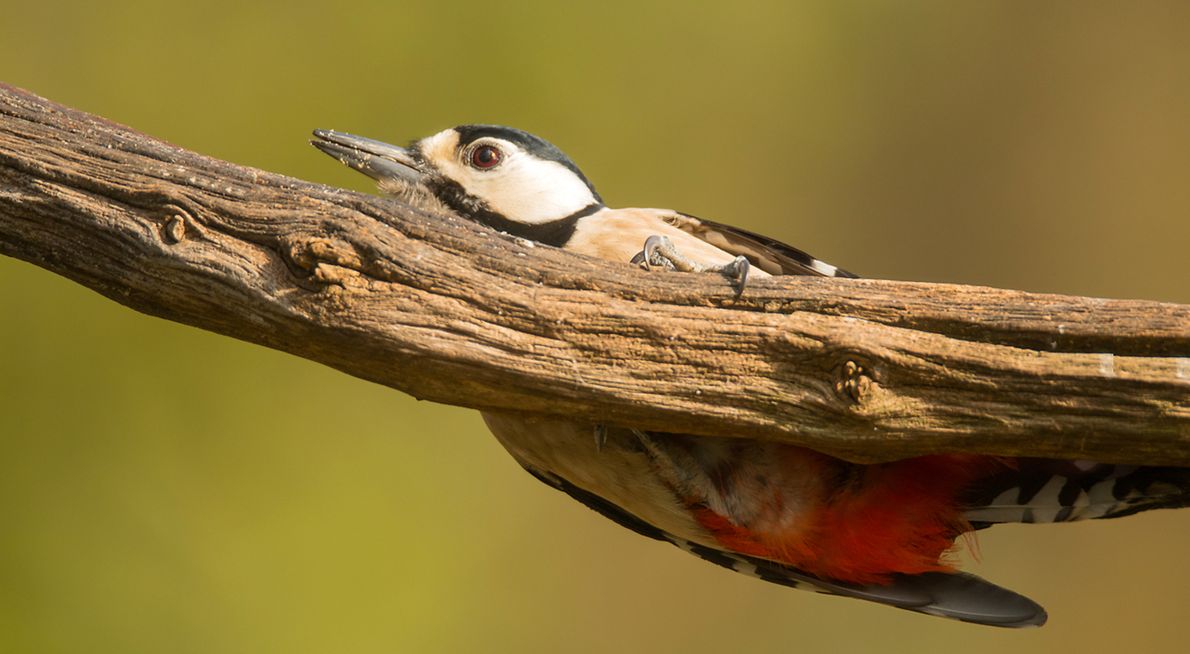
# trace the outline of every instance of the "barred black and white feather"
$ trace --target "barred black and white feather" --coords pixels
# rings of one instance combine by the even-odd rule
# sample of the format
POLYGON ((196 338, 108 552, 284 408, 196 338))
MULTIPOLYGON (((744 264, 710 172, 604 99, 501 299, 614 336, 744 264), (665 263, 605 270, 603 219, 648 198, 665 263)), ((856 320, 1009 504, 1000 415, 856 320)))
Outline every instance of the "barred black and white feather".
POLYGON ((987 478, 970 491, 964 502, 968 508, 964 516, 977 528, 999 523, 1045 523, 1122 517, 1149 510, 1190 506, 1190 468, 1114 465, 1093 462, 1019 458, 1013 468, 987 478))

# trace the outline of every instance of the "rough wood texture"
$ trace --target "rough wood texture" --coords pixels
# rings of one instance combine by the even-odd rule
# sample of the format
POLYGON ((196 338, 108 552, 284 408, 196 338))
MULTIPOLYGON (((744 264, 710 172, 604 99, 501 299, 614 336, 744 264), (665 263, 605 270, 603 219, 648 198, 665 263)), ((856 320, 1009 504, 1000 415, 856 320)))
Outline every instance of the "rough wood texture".
POLYGON ((538 246, 399 201, 317 185, 204 157, 16 89, 0 89, 0 252, 64 275, 134 309, 283 350, 433 401, 472 407, 542 412, 661 430, 783 439, 863 461, 942 451, 1098 458, 1111 461, 1190 464, 1190 307, 1141 301, 1100 300, 941 284, 790 278, 755 281, 738 300, 725 281, 714 275, 646 272, 538 246))

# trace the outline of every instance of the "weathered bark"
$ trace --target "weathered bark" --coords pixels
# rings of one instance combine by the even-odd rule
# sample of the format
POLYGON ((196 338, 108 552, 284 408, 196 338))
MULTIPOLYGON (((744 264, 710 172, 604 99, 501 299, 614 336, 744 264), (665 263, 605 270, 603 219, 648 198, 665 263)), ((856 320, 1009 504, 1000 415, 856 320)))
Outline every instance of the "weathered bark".
POLYGON ((781 439, 860 460, 880 460, 938 451, 964 451, 1190 465, 1190 306, 1048 295, 966 286, 869 280, 786 278, 753 281, 740 299, 719 276, 648 272, 528 243, 399 201, 317 185, 204 157, 10 87, 0 87, 0 252, 64 275, 134 309, 296 354, 425 399, 469 407, 540 412, 659 430, 781 439))

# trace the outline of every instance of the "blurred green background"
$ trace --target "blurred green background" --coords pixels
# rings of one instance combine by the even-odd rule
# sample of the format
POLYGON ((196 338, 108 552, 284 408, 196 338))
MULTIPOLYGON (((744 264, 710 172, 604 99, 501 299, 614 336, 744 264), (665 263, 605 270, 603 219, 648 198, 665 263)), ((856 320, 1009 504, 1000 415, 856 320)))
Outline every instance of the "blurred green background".
MULTIPOLYGON (((566 3, 163 3, 118 1, 106 3, 7 3, 0 31, 0 79, 218 158, 364 191, 368 183, 305 144, 311 127, 340 129, 400 143, 464 121, 512 124, 545 135, 579 162, 611 205, 672 207, 763 231, 867 276, 960 282, 1063 293, 1190 302, 1190 4, 1179 2, 912 2, 566 3)), ((621 529, 523 474, 468 410, 422 403, 300 359, 134 313, 30 264, 0 258, 0 652, 228 652, 849 651, 926 652, 1173 651, 1184 648, 1190 609, 1190 512, 1138 516, 1113 523, 999 528, 980 537, 984 561, 968 568, 1035 597, 1052 611, 1043 630, 1004 633, 781 588, 737 576, 621 529)))

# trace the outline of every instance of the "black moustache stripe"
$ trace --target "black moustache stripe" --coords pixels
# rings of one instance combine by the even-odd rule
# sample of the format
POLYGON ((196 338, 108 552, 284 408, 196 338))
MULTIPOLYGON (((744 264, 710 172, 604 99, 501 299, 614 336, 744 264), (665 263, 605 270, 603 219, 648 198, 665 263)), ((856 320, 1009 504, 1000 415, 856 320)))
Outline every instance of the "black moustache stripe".
POLYGON ((574 234, 578 220, 602 209, 603 205, 597 201, 566 217, 539 224, 528 224, 511 220, 500 214, 491 210, 483 201, 469 194, 457 182, 439 177, 430 181, 428 185, 437 197, 453 210, 463 216, 500 231, 546 245, 561 247, 567 243, 574 234))

